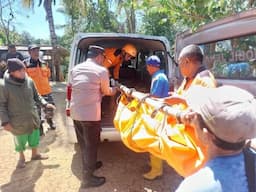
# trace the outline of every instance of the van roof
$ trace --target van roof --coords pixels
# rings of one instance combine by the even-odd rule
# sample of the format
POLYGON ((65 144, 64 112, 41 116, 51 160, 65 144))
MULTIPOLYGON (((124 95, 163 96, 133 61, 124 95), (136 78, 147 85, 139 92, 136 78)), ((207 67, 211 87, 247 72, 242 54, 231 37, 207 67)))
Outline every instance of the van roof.
POLYGON ((167 38, 162 36, 155 36, 139 34, 123 33, 78 33, 75 37, 73 42, 78 44, 78 47, 86 49, 88 46, 93 44, 103 46, 104 48, 109 47, 122 47, 127 43, 135 44, 133 45, 139 50, 145 49, 150 47, 154 49, 155 50, 170 50, 170 47, 169 42, 167 38))

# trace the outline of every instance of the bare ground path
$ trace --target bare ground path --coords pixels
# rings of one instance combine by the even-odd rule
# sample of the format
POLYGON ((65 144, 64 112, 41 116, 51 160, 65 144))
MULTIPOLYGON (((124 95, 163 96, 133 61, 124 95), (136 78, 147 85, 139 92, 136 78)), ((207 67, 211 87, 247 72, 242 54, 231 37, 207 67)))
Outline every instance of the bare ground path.
POLYGON ((15 168, 18 157, 14 150, 14 147, 12 135, 0 128, 0 140, 1 144, 0 151, 0 192, 75 192, 79 191, 94 192, 170 192, 174 191, 181 179, 172 169, 165 164, 164 171, 164 175, 159 179, 152 182, 144 180, 141 175, 148 169, 146 164, 148 155, 144 153, 138 154, 129 150, 120 142, 102 143, 99 152, 99 158, 104 164, 102 168, 95 173, 98 175, 105 176, 107 180, 106 184, 98 188, 80 189, 81 172, 80 153, 75 144, 69 142, 67 131, 65 125, 65 83, 53 83, 54 91, 54 96, 57 107, 55 115, 55 119, 57 124, 57 131, 51 130, 46 132, 46 135, 41 138, 40 151, 48 155, 50 159, 42 161, 30 161, 31 150, 26 150, 26 168, 17 170, 15 168))

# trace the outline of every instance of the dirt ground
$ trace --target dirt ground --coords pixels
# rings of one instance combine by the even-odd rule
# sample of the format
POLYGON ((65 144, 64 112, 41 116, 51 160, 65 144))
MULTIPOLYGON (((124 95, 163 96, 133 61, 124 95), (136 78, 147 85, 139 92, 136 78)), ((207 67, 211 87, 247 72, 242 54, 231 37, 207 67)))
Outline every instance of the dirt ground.
POLYGON ((54 96, 57 107, 55 115, 57 130, 50 130, 46 132, 46 135, 41 138, 40 151, 49 156, 49 160, 39 161, 30 161, 31 149, 26 150, 26 167, 23 169, 16 169, 15 166, 19 156, 15 153, 12 135, 4 130, 0 129, 0 139, 1 143, 0 152, 0 192, 75 192, 79 191, 94 192, 174 192, 182 178, 177 175, 165 162, 164 167, 164 173, 162 177, 154 181, 147 181, 143 179, 141 175, 148 170, 148 154, 144 153, 136 153, 128 149, 120 142, 105 142, 100 145, 99 154, 99 159, 103 161, 103 167, 96 171, 96 175, 102 176, 106 176, 106 183, 98 188, 80 189, 81 173, 82 168, 80 159, 81 159, 79 149, 76 144, 70 143, 65 124, 65 83, 53 83, 54 91, 54 96))

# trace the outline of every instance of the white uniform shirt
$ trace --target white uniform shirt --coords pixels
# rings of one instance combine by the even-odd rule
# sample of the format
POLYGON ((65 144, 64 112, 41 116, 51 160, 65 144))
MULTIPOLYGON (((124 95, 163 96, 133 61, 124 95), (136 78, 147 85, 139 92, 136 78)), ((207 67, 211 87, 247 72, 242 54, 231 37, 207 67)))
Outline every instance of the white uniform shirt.
POLYGON ((92 59, 88 59, 82 63, 75 66, 71 71, 69 79, 69 83, 72 87, 71 101, 70 103, 71 117, 73 120, 84 121, 97 121, 101 120, 101 100, 103 95, 113 95, 115 92, 115 90, 109 86, 109 79, 108 72, 106 68, 96 63, 92 59))

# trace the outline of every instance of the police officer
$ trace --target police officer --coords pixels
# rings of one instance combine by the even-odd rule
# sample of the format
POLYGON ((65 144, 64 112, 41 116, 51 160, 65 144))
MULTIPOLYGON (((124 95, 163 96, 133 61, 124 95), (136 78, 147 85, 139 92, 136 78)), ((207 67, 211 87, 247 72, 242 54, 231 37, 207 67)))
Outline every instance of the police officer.
MULTIPOLYGON (((52 92, 49 80, 51 73, 47 63, 39 58, 39 54, 40 48, 38 45, 28 45, 28 50, 30 57, 24 60, 24 62, 26 66, 26 71, 29 76, 34 80, 35 84, 40 95, 43 96, 46 101, 54 105, 54 101, 51 92, 52 92)), ((56 128, 55 124, 53 120, 53 116, 54 114, 52 109, 48 109, 44 108, 43 110, 45 115, 45 118, 51 129, 55 130, 56 128)), ((43 120, 42 120, 41 121, 41 127, 40 125, 41 135, 44 135, 42 126, 43 120)), ((41 119, 44 119, 42 117, 41 110, 39 107, 39 114, 41 115, 41 119)))

